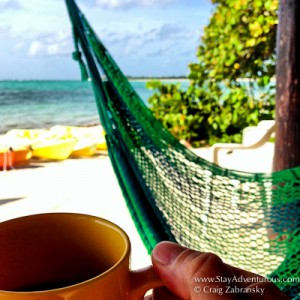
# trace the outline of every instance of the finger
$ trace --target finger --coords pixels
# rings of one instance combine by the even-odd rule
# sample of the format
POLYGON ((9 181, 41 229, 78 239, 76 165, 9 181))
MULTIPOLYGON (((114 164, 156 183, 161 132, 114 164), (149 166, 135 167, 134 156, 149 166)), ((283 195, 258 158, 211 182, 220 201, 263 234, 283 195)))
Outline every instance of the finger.
POLYGON ((209 253, 201 253, 185 248, 173 243, 167 242, 162 242, 156 246, 152 254, 152 260, 154 268, 158 275, 166 285, 169 290, 182 299, 202 299, 213 300, 222 299, 227 300, 247 299, 247 295, 242 295, 235 293, 226 293, 229 283, 216 281, 216 278, 220 277, 225 278, 231 278, 233 274, 229 267, 216 255, 209 253))

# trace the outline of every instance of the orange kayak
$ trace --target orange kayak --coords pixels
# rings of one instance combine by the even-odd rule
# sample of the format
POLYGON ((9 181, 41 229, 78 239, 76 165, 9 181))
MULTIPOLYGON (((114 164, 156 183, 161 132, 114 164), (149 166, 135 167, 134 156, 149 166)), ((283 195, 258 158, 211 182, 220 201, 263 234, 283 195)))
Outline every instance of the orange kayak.
POLYGON ((8 149, 0 149, 0 169, 5 170, 5 169, 9 169, 15 166, 22 164, 28 163, 30 158, 32 157, 32 150, 29 148, 24 148, 14 149, 10 148, 8 149))

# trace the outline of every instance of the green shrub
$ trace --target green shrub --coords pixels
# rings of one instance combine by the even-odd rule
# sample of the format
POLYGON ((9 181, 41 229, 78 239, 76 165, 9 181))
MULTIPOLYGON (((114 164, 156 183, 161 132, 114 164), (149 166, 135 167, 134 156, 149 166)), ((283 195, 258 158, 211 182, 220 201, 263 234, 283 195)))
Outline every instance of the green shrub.
POLYGON ((275 73, 275 54, 278 0, 211 0, 217 5, 208 25, 205 29, 197 53, 198 63, 190 63, 189 86, 186 90, 181 89, 179 84, 165 84, 155 81, 148 82, 147 87, 156 90, 148 102, 153 113, 176 138, 185 140, 196 146, 201 146, 218 142, 241 142, 241 131, 248 126, 257 124, 261 120, 275 118, 275 90, 271 80, 275 73))

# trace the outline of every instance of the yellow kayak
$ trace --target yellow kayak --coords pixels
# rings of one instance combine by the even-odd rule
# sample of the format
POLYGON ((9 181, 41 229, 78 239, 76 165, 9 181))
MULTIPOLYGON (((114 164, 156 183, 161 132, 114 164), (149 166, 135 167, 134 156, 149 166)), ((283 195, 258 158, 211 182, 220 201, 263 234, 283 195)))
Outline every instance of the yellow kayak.
POLYGON ((74 139, 50 139, 48 140, 42 140, 33 144, 32 145, 33 153, 33 157, 42 158, 42 159, 61 160, 67 159, 71 154, 78 140, 74 139))
POLYGON ((46 129, 12 129, 8 131, 7 131, 6 135, 9 136, 19 138, 23 138, 32 140, 38 138, 42 135, 48 132, 48 130, 46 129))
POLYGON ((99 141, 97 145, 97 150, 107 150, 107 144, 105 138, 104 141, 99 141))
POLYGON ((75 157, 82 157, 93 156, 97 150, 107 150, 105 137, 105 133, 102 126, 85 127, 73 126, 66 126, 58 125, 48 129, 14 129, 7 132, 6 135, 9 140, 9 145, 17 143, 21 145, 31 145, 33 152, 33 157, 45 159, 61 160, 66 159, 70 156, 75 157))
POLYGON ((70 137, 76 138, 79 140, 89 138, 89 139, 93 139, 97 145, 97 150, 107 150, 107 147, 105 137, 105 131, 104 131, 102 126, 83 127, 75 126, 70 126, 56 125, 50 129, 50 132, 55 136, 62 138, 62 137, 67 138, 72 138, 70 137))
POLYGON ((43 129, 13 129, 8 131, 5 135, 6 144, 10 146, 20 145, 21 146, 29 146, 40 139, 41 137, 45 135, 47 131, 43 129))
POLYGON ((97 150, 97 143, 92 139, 86 138, 82 138, 84 139, 79 139, 74 148, 71 154, 72 157, 86 157, 95 155, 95 154, 97 150))

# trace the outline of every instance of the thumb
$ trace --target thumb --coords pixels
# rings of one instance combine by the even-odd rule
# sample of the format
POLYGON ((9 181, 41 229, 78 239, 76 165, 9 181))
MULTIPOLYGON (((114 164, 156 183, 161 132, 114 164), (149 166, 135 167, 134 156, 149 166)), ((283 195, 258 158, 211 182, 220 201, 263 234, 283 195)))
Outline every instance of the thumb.
MULTIPOLYGON (((226 294, 228 283, 222 282, 216 278, 231 278, 233 274, 227 265, 223 263, 219 257, 211 253, 203 253, 191 250, 170 242, 162 242, 156 246, 152 254, 152 260, 153 266, 157 274, 161 279, 169 290, 175 295, 183 299, 203 299, 210 300, 225 299, 232 300, 241 299, 239 295, 234 293, 226 294)), ((244 295, 244 299, 247 299, 247 295, 244 295)))

